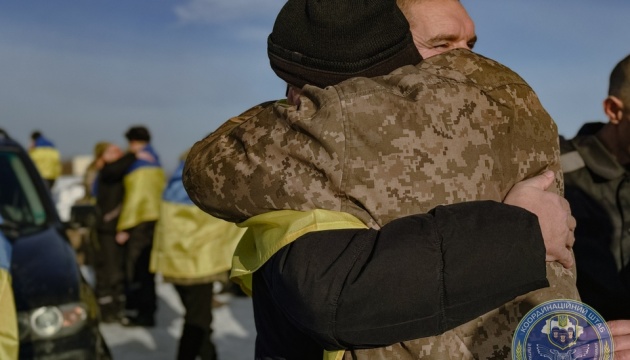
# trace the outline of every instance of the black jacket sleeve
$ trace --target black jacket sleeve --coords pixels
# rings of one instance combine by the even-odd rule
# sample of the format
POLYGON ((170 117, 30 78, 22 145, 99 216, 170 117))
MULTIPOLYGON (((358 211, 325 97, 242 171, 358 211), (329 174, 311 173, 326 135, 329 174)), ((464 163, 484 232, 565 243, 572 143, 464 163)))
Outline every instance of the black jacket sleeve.
POLYGON ((135 154, 131 153, 127 153, 119 159, 111 163, 109 163, 103 166, 99 173, 100 179, 99 181, 110 183, 117 182, 122 180, 127 170, 131 165, 135 162, 136 158, 135 154))
POLYGON ((323 231, 306 234, 278 252, 262 267, 254 281, 263 281, 270 298, 266 301, 275 305, 292 325, 328 350, 375 347, 442 333, 502 305, 517 296, 547 286, 544 244, 536 215, 520 208, 490 201, 479 201, 438 207, 426 214, 405 217, 389 223, 379 231, 367 229, 323 231))

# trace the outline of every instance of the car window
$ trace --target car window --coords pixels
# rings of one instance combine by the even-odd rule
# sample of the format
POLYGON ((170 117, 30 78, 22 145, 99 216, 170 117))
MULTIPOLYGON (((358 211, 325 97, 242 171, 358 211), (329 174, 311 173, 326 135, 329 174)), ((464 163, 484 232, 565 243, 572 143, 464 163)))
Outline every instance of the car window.
POLYGON ((45 209, 42 203, 36 187, 23 161, 20 157, 17 152, 5 151, 0 151, 0 221, 5 225, 14 225, 21 231, 40 226, 46 223, 47 217, 45 209))

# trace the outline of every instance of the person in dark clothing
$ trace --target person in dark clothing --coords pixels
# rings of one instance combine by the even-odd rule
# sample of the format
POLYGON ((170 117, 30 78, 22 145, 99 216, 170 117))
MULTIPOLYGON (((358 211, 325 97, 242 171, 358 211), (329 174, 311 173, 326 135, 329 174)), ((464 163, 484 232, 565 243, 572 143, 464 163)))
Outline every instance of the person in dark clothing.
POLYGON ((139 158, 152 159, 151 154, 140 152, 135 154, 131 152, 125 153, 115 144, 109 143, 99 143, 95 149, 95 158, 94 165, 99 170, 93 189, 95 194, 97 211, 98 216, 96 225, 98 244, 98 249, 95 264, 96 292, 103 322, 116 322, 123 318, 125 299, 124 293, 125 283, 123 247, 116 242, 117 225, 121 210, 124 193, 123 179, 128 168, 139 158))
POLYGON ((122 319, 124 306, 124 287, 123 258, 122 247, 115 242, 117 220, 119 216, 124 193, 124 187, 122 181, 125 171, 137 159, 134 153, 123 154, 122 150, 115 144, 101 143, 95 149, 96 158, 94 163, 98 173, 94 187, 98 217, 96 226, 98 243, 97 255, 95 260, 96 292, 101 311, 102 321, 107 322, 114 322, 122 319))
POLYGON ((122 323, 127 326, 138 326, 151 327, 155 326, 155 314, 157 310, 157 295, 155 289, 155 275, 149 272, 150 256, 156 222, 152 221, 150 222, 143 222, 126 231, 129 240, 133 240, 132 242, 126 241, 123 244, 124 250, 124 264, 126 284, 126 296, 125 311, 126 315, 122 323))
POLYGON ((565 175, 565 197, 569 202, 578 224, 576 231, 575 254, 577 266, 577 284, 582 301, 590 305, 607 320, 620 319, 630 319, 630 201, 630 109, 630 55, 617 64, 610 76, 610 84, 607 98, 603 102, 604 111, 609 120, 607 123, 588 123, 583 125, 576 137, 570 140, 561 139, 562 151, 562 164, 565 175))

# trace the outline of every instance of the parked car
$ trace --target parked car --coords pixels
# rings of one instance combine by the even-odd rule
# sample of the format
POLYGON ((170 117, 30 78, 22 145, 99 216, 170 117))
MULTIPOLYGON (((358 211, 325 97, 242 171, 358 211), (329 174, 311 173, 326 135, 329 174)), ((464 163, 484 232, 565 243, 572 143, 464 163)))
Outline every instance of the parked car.
POLYGON ((92 290, 83 277, 65 232, 67 225, 61 222, 54 206, 50 193, 23 147, 0 129, 0 229, 13 245, 11 267, 20 341, 20 359, 54 360, 77 359, 94 359, 99 360, 112 359, 98 327, 99 310, 92 290))

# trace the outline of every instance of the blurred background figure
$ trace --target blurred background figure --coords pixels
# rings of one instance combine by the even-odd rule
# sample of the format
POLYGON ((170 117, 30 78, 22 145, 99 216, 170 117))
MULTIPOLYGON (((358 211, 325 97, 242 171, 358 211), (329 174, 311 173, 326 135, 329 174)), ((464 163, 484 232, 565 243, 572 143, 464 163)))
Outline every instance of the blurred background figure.
POLYGON ((214 280, 220 280, 226 271, 230 269, 233 252, 245 229, 239 228, 234 224, 212 217, 195 206, 184 189, 182 178, 182 173, 187 152, 180 157, 180 163, 170 179, 163 195, 160 218, 157 223, 151 261, 151 271, 161 273, 165 281, 173 283, 185 309, 184 325, 178 348, 177 360, 195 360, 198 356, 203 360, 217 360, 216 350, 211 338, 212 330, 211 326, 212 320, 213 286, 214 280))
POLYGON ((84 188, 84 197, 76 201, 81 204, 96 204, 96 185, 99 172, 103 166, 103 155, 109 146, 114 145, 109 142, 102 141, 95 144, 93 150, 93 159, 89 165, 85 168, 85 172, 83 173, 82 184, 84 188))
POLYGON ((61 159, 59 151, 57 150, 52 142, 44 137, 40 131, 34 131, 31 135, 31 143, 29 147, 29 154, 38 170, 50 189, 52 188, 56 179, 61 175, 61 159))
POLYGON ((574 250, 577 267, 577 285, 582 301, 590 305, 607 320, 622 319, 630 319, 630 100, 630 55, 617 64, 610 76, 608 96, 603 102, 604 112, 608 118, 608 123, 589 123, 584 125, 576 137, 570 140, 561 139, 562 153, 561 158, 565 182, 565 196, 570 203, 572 212, 577 222, 574 250))
POLYGON ((151 137, 147 128, 143 126, 132 126, 125 134, 129 147, 129 152, 136 153, 143 152, 149 154, 151 158, 137 158, 126 171, 123 179, 124 189, 124 194, 122 206, 117 226, 116 241, 124 247, 126 290, 126 310, 128 314, 123 320, 123 324, 129 326, 155 326, 155 313, 157 309, 157 300, 154 275, 149 270, 149 263, 154 234, 155 224, 159 217, 161 199, 165 184, 165 176, 157 154, 150 144, 151 137))
POLYGON ((136 160, 136 155, 130 152, 125 154, 116 144, 101 142, 95 145, 93 167, 96 171, 94 182, 88 186, 96 199, 97 217, 96 224, 97 246, 94 252, 94 266, 96 281, 95 291, 101 311, 103 322, 117 322, 123 318, 125 298, 124 293, 123 247, 116 242, 116 230, 124 196, 124 190, 123 179, 127 171, 136 160))

